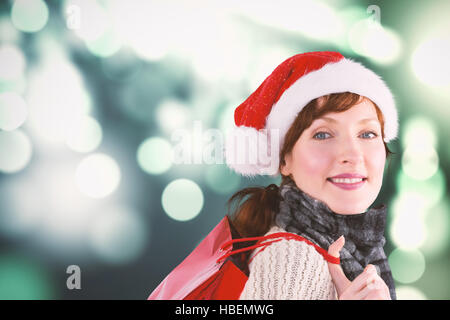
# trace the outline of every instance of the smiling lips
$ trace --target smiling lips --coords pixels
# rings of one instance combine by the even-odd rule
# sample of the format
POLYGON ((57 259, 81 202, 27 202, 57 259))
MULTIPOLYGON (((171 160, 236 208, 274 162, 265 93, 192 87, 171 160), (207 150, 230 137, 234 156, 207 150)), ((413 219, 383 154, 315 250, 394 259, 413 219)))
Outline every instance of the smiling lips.
POLYGON ((331 178, 327 179, 329 181, 334 185, 342 189, 347 190, 354 190, 359 188, 363 186, 366 182, 367 178, 350 178, 352 179, 346 178, 345 179, 339 178, 331 178))

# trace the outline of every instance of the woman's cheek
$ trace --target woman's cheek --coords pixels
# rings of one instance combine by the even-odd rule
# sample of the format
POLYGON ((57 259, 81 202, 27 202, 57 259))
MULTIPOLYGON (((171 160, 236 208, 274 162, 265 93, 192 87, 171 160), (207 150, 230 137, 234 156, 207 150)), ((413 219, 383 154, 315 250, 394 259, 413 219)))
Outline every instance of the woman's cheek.
POLYGON ((330 167, 330 163, 331 157, 329 153, 324 150, 320 150, 312 148, 311 149, 300 151, 297 158, 300 160, 295 163, 301 164, 302 170, 306 176, 321 177, 326 174, 325 170, 330 167))
MULTIPOLYGON (((386 159, 384 150, 374 150, 375 151, 368 152, 366 155, 366 165, 368 172, 369 176, 371 176, 373 180, 373 182, 378 181, 376 182, 380 184, 382 183, 385 165, 386 159)), ((384 145, 383 148, 384 149, 384 145)))

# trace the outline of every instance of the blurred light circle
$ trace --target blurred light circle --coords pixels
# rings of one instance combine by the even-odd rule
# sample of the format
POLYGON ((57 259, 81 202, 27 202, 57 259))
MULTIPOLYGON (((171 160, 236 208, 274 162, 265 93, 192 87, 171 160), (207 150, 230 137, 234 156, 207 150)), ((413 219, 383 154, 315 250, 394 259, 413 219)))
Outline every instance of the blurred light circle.
POLYGON ((0 80, 8 81, 15 80, 19 78, 23 75, 25 68, 26 63, 26 59, 24 55, 20 49, 13 45, 9 44, 4 44, 0 46, 0 80))
POLYGON ((435 207, 430 207, 427 211, 426 219, 424 223, 428 231, 426 240, 420 248, 423 253, 428 257, 434 257, 438 258, 444 256, 448 249, 450 244, 450 217, 448 213, 450 212, 450 206, 447 199, 437 203, 435 207))
POLYGON ((11 18, 12 22, 16 28, 24 32, 36 32, 42 29, 46 24, 48 20, 49 12, 48 8, 45 2, 41 0, 15 0, 12 6, 11 11, 11 18))
POLYGON ((331 39, 335 44, 339 46, 341 51, 347 52, 351 50, 347 39, 349 31, 354 24, 364 19, 367 19, 367 13, 364 7, 356 6, 349 5, 344 7, 343 9, 338 11, 337 14, 342 24, 343 31, 335 39, 331 39))
POLYGON ((3 254, 0 257, 0 300, 40 300, 53 299, 53 292, 51 283, 49 278, 42 268, 28 258, 15 255, 3 254))
POLYGON ((196 183, 187 179, 178 179, 173 181, 168 185, 167 185, 162 194, 162 206, 167 215, 171 218, 178 221, 187 221, 196 217, 200 212, 203 206, 204 200, 202 191, 196 183))
POLYGON ((402 163, 402 169, 406 174, 415 179, 420 180, 424 180, 429 178, 435 174, 438 169, 439 165, 439 160, 438 155, 436 151, 432 146, 428 145, 416 146, 418 145, 409 145, 403 152, 401 161, 402 163))
POLYGON ((284 29, 293 32, 298 32, 308 37, 321 40, 330 40, 337 36, 342 32, 343 27, 341 21, 332 7, 325 3, 317 1, 292 1, 288 0, 286 1, 280 1, 278 6, 272 6, 270 1, 242 1, 239 5, 239 9, 252 20, 256 20, 259 24, 269 25, 278 29, 284 29))
MULTIPOLYGON (((27 94, 27 100, 29 107, 29 115, 27 123, 34 132, 33 136, 46 143, 64 143, 68 132, 75 126, 81 115, 87 114, 92 111, 92 103, 79 70, 68 60, 66 56, 58 54, 50 60, 45 62, 37 68, 31 74, 27 94)), ((58 49, 60 49, 57 44, 53 44, 58 49)), ((51 54, 47 49, 45 53, 51 54)))
POLYGON ((3 42, 8 43, 18 43, 21 35, 17 29, 13 25, 9 16, 4 14, 5 15, 0 15, 0 38, 3 42))
POLYGON ((142 252, 146 245, 147 233, 146 224, 138 214, 127 209, 118 207, 106 210, 94 218, 89 230, 91 247, 101 259, 110 263, 117 264, 127 263, 137 258, 142 252))
POLYGON ((439 168, 433 176, 428 179, 424 180, 417 180, 404 173, 404 170, 399 170, 396 178, 398 189, 401 193, 408 192, 415 192, 423 196, 423 198, 426 202, 426 206, 429 207, 433 206, 441 201, 445 195, 446 191, 446 184, 445 175, 443 171, 439 168))
POLYGON ((97 120, 90 116, 81 116, 78 121, 74 122, 72 127, 68 131, 66 138, 66 143, 70 149, 79 152, 85 153, 90 152, 96 149, 100 144, 102 140, 102 129, 100 125, 97 120))
POLYGON ((396 288, 397 301, 398 300, 427 300, 427 299, 423 292, 418 289, 411 286, 400 286, 396 288))
POLYGON ((83 159, 76 170, 76 180, 79 190, 86 195, 93 198, 102 198, 107 196, 113 192, 118 187, 121 177, 120 169, 115 160, 105 154, 98 153, 90 155, 83 159))
POLYGON ((369 29, 368 33, 364 39, 364 49, 367 56, 371 58, 376 62, 386 64, 390 64, 396 61, 400 55, 401 47, 401 41, 398 35, 393 31, 378 25, 369 29))
POLYGON ((361 55, 365 55, 364 40, 366 33, 370 23, 367 19, 363 19, 353 24, 348 33, 348 41, 351 48, 354 52, 361 55))
POLYGON ((14 92, 22 96, 25 94, 27 86, 27 78, 23 75, 13 80, 3 81, 0 76, 0 92, 14 92))
POLYGON ((7 173, 13 173, 17 172, 21 170, 27 166, 31 158, 32 152, 32 146, 28 136, 19 130, 10 131, 0 132, 0 171, 7 173))
POLYGON ((421 116, 414 116, 406 121, 403 127, 403 133, 401 142, 404 149, 410 146, 414 146, 418 148, 422 148, 424 146, 428 146, 437 147, 437 138, 438 134, 435 128, 435 124, 429 119, 425 117, 421 116))
POLYGON ((391 266, 393 278, 397 281, 405 284, 412 283, 420 279, 423 274, 425 270, 425 259, 422 253, 418 250, 409 250, 395 249, 389 256, 388 261, 390 266, 391 266))
POLYGON ((425 241, 427 234, 424 223, 424 218, 427 208, 427 201, 423 195, 414 191, 404 191, 395 197, 392 207, 392 221, 390 225, 390 234, 393 241, 398 247, 408 249, 415 249, 421 246, 425 241))
POLYGON ((0 94, 0 129, 8 131, 14 130, 21 126, 25 121, 27 117, 27 104, 21 96, 16 93, 12 92, 5 92, 0 94))
POLYGON ((173 13, 172 7, 177 8, 181 3, 172 4, 171 2, 161 1, 156 5, 149 1, 140 1, 138 10, 136 10, 136 5, 128 1, 107 1, 108 10, 113 23, 117 28, 120 37, 126 41, 126 45, 132 48, 137 55, 144 60, 157 61, 164 57, 168 52, 176 26, 181 27, 177 29, 178 34, 184 26, 180 26, 178 17, 173 13), (166 15, 170 13, 170 18, 166 15))
POLYGON ((137 161, 142 170, 150 174, 161 174, 165 172, 171 168, 173 161, 173 153, 171 144, 166 140, 162 138, 157 137, 153 137, 147 139, 140 144, 138 148, 137 155, 137 161))
POLYGON ((397 34, 393 31, 380 25, 380 24, 369 19, 364 19, 355 23, 350 29, 348 33, 348 41, 353 51, 361 55, 366 56, 379 63, 389 64, 395 62, 399 57, 401 49, 401 41, 397 34))
POLYGON ((157 106, 156 115, 158 123, 165 132, 170 133, 175 129, 182 128, 186 125, 187 121, 190 117, 190 112, 188 108, 185 104, 180 101, 172 99, 165 100, 157 106))
POLYGON ((113 28, 108 28, 99 38, 90 41, 86 41, 86 45, 89 51, 93 54, 100 57, 108 57, 113 55, 118 52, 122 45, 122 41, 116 33, 113 28))
POLYGON ((205 179, 208 186, 210 188, 215 192, 219 194, 227 194, 238 188, 240 181, 240 176, 235 174, 225 165, 212 165, 207 168, 205 179))
POLYGON ((414 213, 407 212, 407 214, 403 214, 396 216, 392 222, 390 227, 390 231, 391 237, 394 243, 400 247, 406 249, 414 249, 418 248, 425 242, 427 234, 424 224, 423 220, 418 212, 412 212, 414 213))
POLYGON ((5 236, 16 239, 24 237, 37 230, 39 225, 41 225, 44 213, 41 209, 47 205, 46 200, 42 196, 41 192, 37 193, 35 187, 39 182, 34 183, 29 181, 30 177, 27 174, 25 183, 25 174, 20 177, 14 177, 14 179, 5 183, 0 183, 0 201, 2 209, 0 212, 0 227, 1 233, 5 236))
POLYGON ((443 52, 450 52, 450 37, 446 37, 444 38, 432 38, 425 41, 416 48, 412 56, 411 62, 413 71, 419 80, 427 85, 439 87, 450 85, 450 62, 447 56, 443 52))

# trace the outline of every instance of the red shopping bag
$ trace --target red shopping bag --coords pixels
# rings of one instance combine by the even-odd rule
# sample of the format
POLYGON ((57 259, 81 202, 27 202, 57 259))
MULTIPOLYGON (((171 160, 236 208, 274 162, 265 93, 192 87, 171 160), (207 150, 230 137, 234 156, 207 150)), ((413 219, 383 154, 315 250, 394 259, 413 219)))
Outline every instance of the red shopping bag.
POLYGON ((167 276, 149 296, 147 300, 234 300, 238 299, 243 290, 249 275, 248 264, 251 260, 247 262, 250 252, 256 248, 263 247, 258 253, 273 243, 285 239, 292 239, 306 242, 315 247, 317 251, 323 255, 327 261, 339 264, 340 259, 328 255, 327 251, 317 246, 301 236, 292 233, 282 232, 260 237, 242 238, 226 215, 221 221, 182 262, 171 272, 167 276))

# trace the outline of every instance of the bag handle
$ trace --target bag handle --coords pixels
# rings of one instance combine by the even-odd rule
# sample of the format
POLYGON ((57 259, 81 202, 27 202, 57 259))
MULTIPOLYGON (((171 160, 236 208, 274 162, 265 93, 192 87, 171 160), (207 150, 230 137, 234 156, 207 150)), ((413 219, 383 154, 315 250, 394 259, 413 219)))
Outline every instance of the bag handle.
MULTIPOLYGON (((255 249, 259 247, 265 247, 256 254, 258 254, 261 252, 271 244, 280 241, 284 239, 288 240, 292 240, 303 241, 310 245, 314 246, 317 252, 322 255, 325 259, 327 261, 334 264, 340 264, 340 258, 332 256, 324 249, 305 238, 299 235, 293 233, 285 232, 278 232, 266 236, 245 238, 229 240, 222 245, 220 249, 223 251, 224 250, 234 243, 244 242, 258 240, 256 244, 252 246, 228 252, 228 253, 220 257, 217 261, 218 264, 224 259, 232 255, 243 252, 255 249), (262 243, 262 241, 271 239, 275 239, 274 240, 262 243)), ((248 262, 250 263, 256 255, 248 262)))

